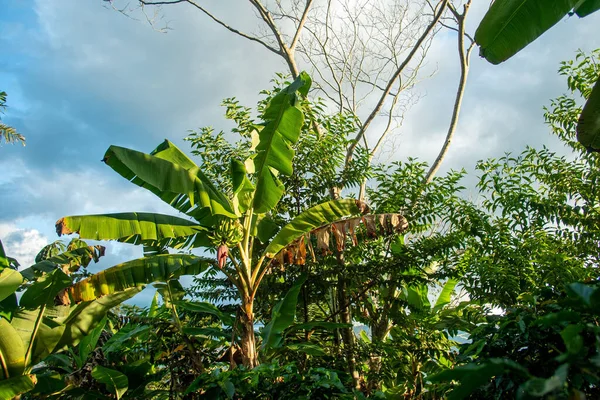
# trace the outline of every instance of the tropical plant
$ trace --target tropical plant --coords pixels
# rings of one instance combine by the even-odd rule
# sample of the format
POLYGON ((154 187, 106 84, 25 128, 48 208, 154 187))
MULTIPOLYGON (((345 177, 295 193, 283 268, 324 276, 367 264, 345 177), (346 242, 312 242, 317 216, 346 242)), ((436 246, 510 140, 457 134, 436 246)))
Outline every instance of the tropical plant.
POLYGON ((98 299, 73 305, 65 301, 62 293, 72 285, 71 278, 62 270, 64 265, 67 272, 74 264, 91 260, 98 249, 92 246, 86 247, 78 247, 79 251, 69 251, 55 255, 50 255, 44 249, 38 256, 39 261, 22 274, 12 268, 15 264, 6 257, 0 241, 0 330, 0 397, 8 399, 33 389, 37 381, 37 376, 31 373, 33 367, 48 356, 75 345, 94 328, 110 308, 129 298, 142 289, 136 287, 98 299), (22 286, 24 290, 18 301, 16 293, 22 286), (25 272, 34 272, 33 277, 25 272))
MULTIPOLYGON (((367 206, 354 200, 332 200, 312 207, 299 214, 277 232, 273 228, 271 212, 285 193, 285 188, 278 176, 292 174, 293 144, 297 142, 304 119, 299 96, 307 96, 311 79, 304 72, 292 83, 272 98, 262 113, 264 124, 251 126, 255 131, 251 155, 245 160, 230 159, 231 197, 219 191, 198 166, 173 144, 166 141, 149 154, 114 146, 109 147, 103 161, 124 177, 139 186, 148 189, 166 202, 197 221, 163 215, 135 213, 66 217, 57 222, 58 234, 78 233, 80 237, 101 240, 117 240, 157 247, 203 247, 216 248, 218 267, 236 287, 241 302, 238 325, 241 332, 241 351, 244 365, 251 368, 258 364, 254 326, 254 300, 262 279, 274 263, 292 262, 306 254, 306 247, 311 235, 324 244, 324 235, 335 222, 340 236, 337 240, 345 240, 348 234, 347 223, 355 228, 362 223, 361 214, 367 211, 367 206)), ((403 227, 401 216, 389 214, 381 219, 385 232, 395 232, 403 227)), ((106 282, 112 283, 113 277, 107 276, 106 282)), ((90 289, 92 295, 99 293, 90 289)))
MULTIPOLYGON (((0 121, 0 139, 3 139, 6 143, 10 143, 21 142, 22 145, 25 146, 25 137, 17 132, 14 128, 7 125, 0 121)), ((0 91, 0 114, 3 114, 7 107, 6 104, 7 95, 5 91, 0 91)))
POLYGON ((508 310, 504 316, 487 316, 487 323, 481 325, 471 332, 472 342, 463 344, 460 350, 460 358, 468 363, 429 378, 434 382, 456 380, 457 384, 448 398, 462 399, 473 393, 473 398, 533 398, 551 396, 555 398, 596 398, 600 393, 598 386, 600 379, 597 372, 600 367, 600 332, 599 323, 600 290, 597 284, 574 283, 566 286, 566 292, 543 288, 537 293, 527 293, 522 296, 522 304, 508 310))
MULTIPOLYGON (((71 348, 81 342, 77 362, 80 366, 94 347, 102 328, 96 328, 110 309, 140 292, 145 284, 160 281, 167 282, 185 274, 197 274, 205 270, 212 261, 189 255, 164 255, 125 262, 82 279, 78 271, 104 255, 104 246, 90 246, 77 238, 66 245, 56 242, 44 247, 36 257, 35 264, 19 272, 15 268, 19 263, 6 257, 0 242, 0 323, 2 327, 0 334, 0 357, 2 372, 0 383, 1 393, 11 398, 19 393, 9 392, 15 387, 30 390, 35 384, 38 374, 32 374, 32 368, 47 357, 71 348), (19 300, 17 296, 18 291, 23 291, 19 300)), ((44 374, 44 385, 48 382, 44 374)))

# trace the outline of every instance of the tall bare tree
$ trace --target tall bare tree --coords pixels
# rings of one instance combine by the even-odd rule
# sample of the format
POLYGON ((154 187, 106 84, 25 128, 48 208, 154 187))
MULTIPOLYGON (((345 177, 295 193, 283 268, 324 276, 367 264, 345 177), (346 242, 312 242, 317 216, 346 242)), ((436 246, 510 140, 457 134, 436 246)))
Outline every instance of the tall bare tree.
MULTIPOLYGON (((191 7, 231 33, 246 39, 281 58, 292 77, 296 77, 301 69, 309 70, 314 80, 314 86, 321 96, 327 99, 333 111, 350 113, 356 116, 356 130, 347 150, 345 167, 349 166, 359 146, 363 146, 371 162, 376 153, 382 149, 387 138, 401 126, 405 113, 418 97, 413 89, 422 76, 422 68, 436 32, 444 26, 456 31, 459 37, 459 53, 461 61, 461 76, 447 138, 430 172, 428 179, 432 178, 446 154, 456 128, 468 70, 468 62, 473 42, 463 29, 470 1, 466 3, 462 14, 457 11, 459 7, 448 0, 366 0, 247 0, 250 7, 254 9, 257 22, 253 32, 247 32, 229 22, 224 9, 212 8, 199 0, 137 0, 135 3, 155 29, 165 31, 166 27, 159 16, 166 12, 166 7, 177 5, 191 7), (472 43, 465 50, 464 39, 472 43)), ((118 0, 102 0, 123 14, 129 14, 134 10, 118 0)), ((341 188, 333 188, 334 197, 341 188)), ((364 182, 359 195, 364 196, 364 182)))

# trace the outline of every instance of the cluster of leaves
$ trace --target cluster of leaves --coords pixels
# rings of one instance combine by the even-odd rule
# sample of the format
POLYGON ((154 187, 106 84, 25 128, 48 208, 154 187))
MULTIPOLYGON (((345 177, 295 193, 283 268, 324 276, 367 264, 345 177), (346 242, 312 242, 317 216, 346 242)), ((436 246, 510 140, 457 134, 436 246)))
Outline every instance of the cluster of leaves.
MULTIPOLYGON (((13 143, 20 142, 24 147, 25 143, 25 137, 17 132, 14 128, 7 125, 0 121, 0 140, 4 139, 3 140, 7 143, 13 143)), ((3 114, 7 107, 6 104, 7 99, 7 95, 5 91, 0 91, 0 114, 3 114)))
POLYGON ((431 378, 432 381, 455 380, 458 384, 450 394, 449 398, 463 398, 470 394, 476 398, 532 398, 548 396, 555 398, 597 398, 600 394, 599 388, 600 378, 597 373, 600 366, 600 329, 599 325, 600 287, 596 284, 575 283, 566 287, 566 291, 555 291, 546 287, 537 294, 523 294, 521 304, 507 310, 504 316, 488 316, 486 323, 480 325, 470 333, 472 342, 461 345, 460 359, 469 363, 441 373, 431 378))

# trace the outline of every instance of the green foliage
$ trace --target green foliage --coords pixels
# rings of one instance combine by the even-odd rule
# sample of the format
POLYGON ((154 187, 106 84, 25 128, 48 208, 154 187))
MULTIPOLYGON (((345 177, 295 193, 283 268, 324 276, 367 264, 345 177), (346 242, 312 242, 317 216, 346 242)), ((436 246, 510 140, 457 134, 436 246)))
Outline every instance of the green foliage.
POLYGON ((263 399, 267 398, 288 399, 348 399, 363 398, 360 393, 354 394, 345 387, 337 371, 324 368, 311 368, 305 371, 299 370, 296 364, 281 365, 274 363, 272 364, 263 364, 249 371, 242 368, 227 371, 219 367, 214 368, 211 372, 199 376, 187 390, 191 393, 199 391, 199 398, 214 399, 263 399))
POLYGON ((117 399, 120 399, 127 390, 128 388, 128 381, 127 377, 118 371, 100 366, 95 366, 91 373, 93 378, 106 385, 107 389, 112 393, 115 393, 117 399))
MULTIPOLYGON (((22 145, 25 146, 25 137, 17 132, 14 128, 2 123, 0 118, 0 139, 2 139, 7 143, 12 143, 21 142, 22 145)), ((0 91, 0 114, 3 114, 7 107, 6 104, 7 99, 7 95, 5 91, 0 91)))
POLYGON ((600 288, 595 284, 574 283, 568 286, 565 291, 555 292, 546 288, 535 294, 529 293, 522 296, 523 304, 508 309, 505 315, 488 317, 486 322, 471 332, 472 343, 462 344, 460 351, 460 359, 474 362, 440 373, 432 381, 457 380, 460 385, 452 391, 452 398, 463 398, 473 392, 476 398, 530 398, 551 395, 555 398, 568 398, 597 397, 599 378, 595 372, 600 366, 600 331, 598 327, 598 307, 600 303, 600 288))
POLYGON ((304 274, 292 287, 281 300, 277 303, 273 309, 270 322, 263 328, 263 343, 262 345, 264 349, 273 349, 279 347, 283 339, 283 332, 294 322, 299 292, 307 278, 304 274))

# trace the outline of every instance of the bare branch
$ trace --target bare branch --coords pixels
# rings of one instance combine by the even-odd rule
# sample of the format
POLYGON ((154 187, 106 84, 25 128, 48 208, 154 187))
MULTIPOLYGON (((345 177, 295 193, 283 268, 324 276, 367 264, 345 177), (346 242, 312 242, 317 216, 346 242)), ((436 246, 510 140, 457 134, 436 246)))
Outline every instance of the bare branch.
POLYGON ((465 21, 469 8, 471 4, 471 0, 464 5, 463 14, 457 13, 453 6, 450 8, 458 22, 458 48, 461 71, 459 83, 456 95, 451 119, 445 140, 441 150, 426 175, 425 182, 430 183, 440 167, 447 153, 455 133, 459 117, 467 79, 470 63, 470 55, 475 43, 472 40, 466 51, 464 42, 465 36, 465 21))
POLYGON ((417 52, 418 50, 437 24, 445 10, 449 0, 442 0, 438 5, 437 12, 427 27, 422 33, 410 52, 391 77, 388 82, 385 89, 376 105, 370 114, 364 122, 355 139, 350 145, 347 151, 345 166, 348 166, 352 159, 353 154, 358 144, 362 139, 369 126, 381 110, 387 97, 391 90, 396 80, 401 74, 417 52))
POLYGON ((291 44, 290 47, 290 51, 294 51, 297 45, 302 29, 304 26, 306 22, 309 10, 310 10, 313 0, 307 0, 305 8, 302 16, 300 20, 295 34, 291 44))

